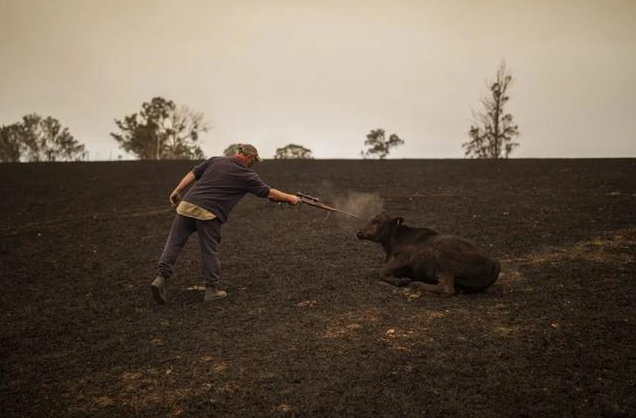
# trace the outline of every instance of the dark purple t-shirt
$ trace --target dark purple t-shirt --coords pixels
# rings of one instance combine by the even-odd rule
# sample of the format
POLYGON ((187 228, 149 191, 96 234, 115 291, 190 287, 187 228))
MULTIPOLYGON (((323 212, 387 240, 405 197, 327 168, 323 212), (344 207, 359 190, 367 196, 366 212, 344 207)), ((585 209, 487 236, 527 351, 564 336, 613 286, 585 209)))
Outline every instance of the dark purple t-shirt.
POLYGON ((251 193, 259 197, 267 197, 271 188, 261 180, 257 173, 247 167, 236 157, 213 157, 197 165, 191 170, 197 180, 182 199, 201 207, 215 214, 220 221, 225 223, 231 210, 246 193, 251 193))

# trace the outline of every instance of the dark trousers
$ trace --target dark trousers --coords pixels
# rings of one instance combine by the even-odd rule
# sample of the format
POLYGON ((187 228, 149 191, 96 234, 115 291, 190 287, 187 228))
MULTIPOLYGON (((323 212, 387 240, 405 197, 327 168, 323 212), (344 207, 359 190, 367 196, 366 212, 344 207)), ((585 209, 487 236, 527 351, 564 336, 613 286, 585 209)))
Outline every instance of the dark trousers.
POLYGON ((218 287, 220 276, 220 267, 219 250, 221 239, 221 223, 218 219, 206 220, 204 221, 176 214, 172 226, 171 230, 162 254, 159 261, 158 270, 161 276, 168 278, 172 275, 174 265, 180 252, 193 232, 197 231, 201 249, 203 277, 206 286, 213 286, 218 287))

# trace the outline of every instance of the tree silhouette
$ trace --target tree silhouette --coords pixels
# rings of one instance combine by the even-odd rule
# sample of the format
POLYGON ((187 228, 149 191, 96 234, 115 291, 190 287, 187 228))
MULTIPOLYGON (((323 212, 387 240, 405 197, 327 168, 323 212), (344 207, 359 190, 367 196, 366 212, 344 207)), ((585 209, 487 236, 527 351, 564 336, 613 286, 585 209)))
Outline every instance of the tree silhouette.
POLYGON ((285 146, 277 149, 274 156, 274 159, 313 159, 312 152, 311 150, 301 145, 293 144, 289 144, 285 146))
POLYGON ((368 146, 367 150, 360 153, 364 157, 376 155, 381 159, 383 159, 389 154, 391 149, 403 144, 405 142, 396 134, 391 134, 387 140, 386 138, 384 129, 376 129, 370 131, 365 140, 364 145, 368 146))
POLYGON ((41 161, 72 161, 81 159, 85 151, 85 147, 72 136, 67 128, 63 128, 58 120, 50 116, 44 118, 36 114, 24 115, 22 121, 0 128, 0 161, 18 161, 22 160, 34 162, 41 161))
POLYGON ((140 112, 125 116, 123 120, 114 120, 121 133, 111 133, 112 137, 118 142, 121 148, 136 155, 140 159, 144 160, 157 159, 203 159, 203 153, 198 144, 200 132, 207 132, 208 128, 202 113, 193 111, 184 106, 178 106, 172 101, 159 97, 155 97, 149 102, 144 102, 140 112))
POLYGON ((20 138, 20 125, 17 123, 0 127, 0 162, 20 162, 22 144, 20 138))
POLYGON ((518 142, 513 142, 513 137, 520 135, 518 126, 513 124, 513 116, 504 112, 504 106, 509 100, 507 92, 513 80, 512 76, 506 71, 505 62, 502 61, 496 75, 496 80, 489 86, 491 96, 486 96, 481 99, 484 110, 479 113, 472 112, 476 123, 470 127, 469 134, 470 140, 462 145, 465 150, 465 156, 481 158, 508 158, 513 149, 519 146, 518 142))

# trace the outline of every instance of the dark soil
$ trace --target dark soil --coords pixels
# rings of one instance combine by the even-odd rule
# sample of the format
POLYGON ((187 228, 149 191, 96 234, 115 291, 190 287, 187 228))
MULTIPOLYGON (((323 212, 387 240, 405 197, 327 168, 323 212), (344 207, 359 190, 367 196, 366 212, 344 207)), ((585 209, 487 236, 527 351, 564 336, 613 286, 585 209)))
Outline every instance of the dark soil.
POLYGON ((249 195, 237 206, 223 228, 222 269, 230 297, 210 304, 202 303, 198 241, 193 237, 185 248, 169 286, 169 305, 156 306, 148 290, 173 217, 166 197, 191 166, 190 162, 133 162, 0 165, 0 319, 0 413, 3 417, 252 416, 342 417, 438 416, 451 417, 636 417, 636 160, 618 160, 402 161, 268 161, 256 167, 265 181, 279 189, 319 195, 326 203, 341 202, 353 192, 377 193, 392 214, 404 217, 407 225, 422 226, 471 239, 503 263, 499 281, 483 293, 448 298, 407 292, 378 281, 384 257, 379 245, 354 238, 359 223, 309 207, 281 208, 249 195))

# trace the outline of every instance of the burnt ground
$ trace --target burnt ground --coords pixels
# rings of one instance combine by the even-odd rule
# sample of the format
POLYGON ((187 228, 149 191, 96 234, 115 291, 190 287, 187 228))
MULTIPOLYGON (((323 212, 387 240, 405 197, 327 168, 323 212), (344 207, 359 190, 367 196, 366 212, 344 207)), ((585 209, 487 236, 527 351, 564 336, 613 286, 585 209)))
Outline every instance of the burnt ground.
POLYGON ((173 216, 166 196, 192 165, 188 162, 133 162, 0 165, 0 204, 0 413, 3 417, 222 416, 373 417, 377 416, 518 417, 636 417, 636 159, 600 160, 267 161, 257 168, 264 180, 279 189, 319 195, 327 204, 357 193, 376 193, 391 213, 406 218, 405 224, 427 227, 473 240, 503 262, 500 280, 484 293, 444 298, 427 294, 412 294, 377 281, 383 258, 379 245, 355 239, 356 222, 309 207, 285 208, 248 196, 235 209, 223 230, 222 258, 224 279, 231 296, 212 304, 202 304, 198 242, 193 236, 180 258, 169 286, 169 305, 156 307, 148 289, 173 216))

